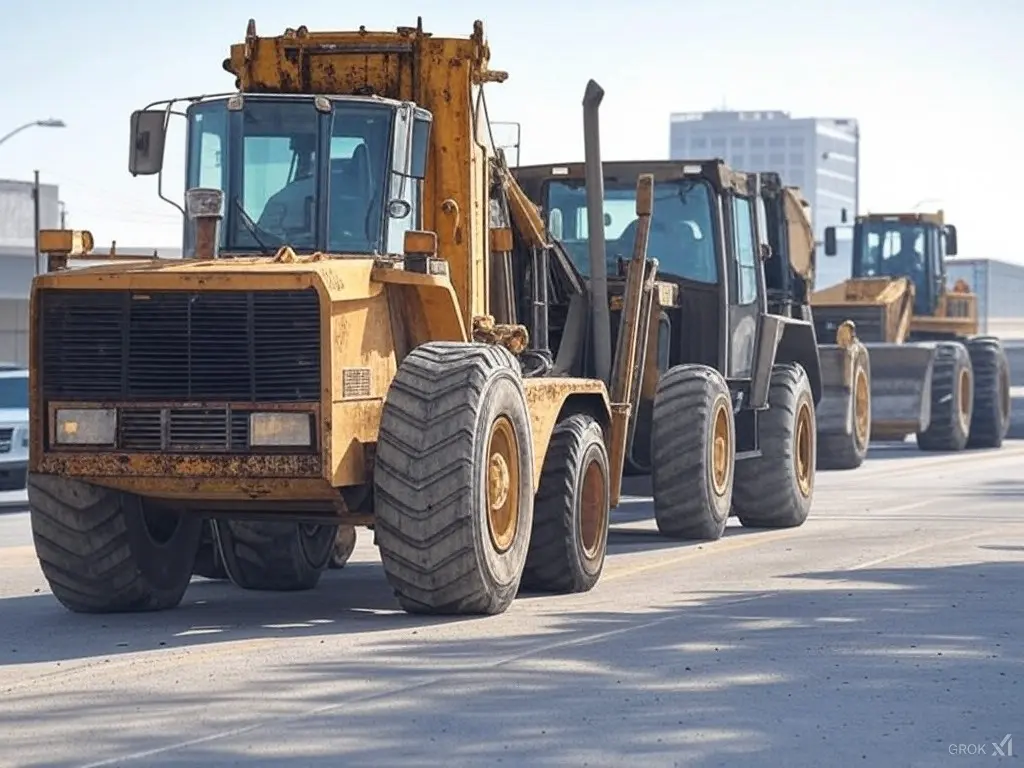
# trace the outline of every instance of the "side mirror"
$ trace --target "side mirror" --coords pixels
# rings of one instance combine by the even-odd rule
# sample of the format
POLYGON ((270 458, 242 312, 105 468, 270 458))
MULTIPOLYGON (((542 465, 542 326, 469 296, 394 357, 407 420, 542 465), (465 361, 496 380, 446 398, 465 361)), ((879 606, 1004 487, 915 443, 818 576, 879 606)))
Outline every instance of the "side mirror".
POLYGON ((833 226, 828 226, 825 230, 825 252, 827 256, 836 256, 838 252, 836 234, 836 228, 833 226))
POLYGON ((957 253, 957 228, 951 224, 945 226, 945 236, 946 244, 945 251, 947 256, 955 256, 957 253))
POLYGON ((129 171, 133 176, 158 174, 162 169, 166 134, 165 129, 166 114, 164 110, 138 110, 131 114, 129 171))

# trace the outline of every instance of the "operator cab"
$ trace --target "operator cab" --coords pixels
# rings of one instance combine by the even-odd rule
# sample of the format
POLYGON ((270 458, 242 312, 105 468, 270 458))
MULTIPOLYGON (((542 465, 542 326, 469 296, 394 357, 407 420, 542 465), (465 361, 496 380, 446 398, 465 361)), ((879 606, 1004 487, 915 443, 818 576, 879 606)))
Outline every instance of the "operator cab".
MULTIPOLYGON (((876 277, 909 277, 915 288, 914 314, 922 316, 934 315, 946 285, 945 258, 957 254, 956 228, 952 225, 944 225, 941 212, 937 214, 874 214, 858 217, 853 228, 853 243, 851 273, 853 278, 876 277)), ((832 256, 836 251, 835 227, 828 227, 826 231, 826 254, 832 256)))
MULTIPOLYGON (((757 180, 729 169, 721 160, 696 161, 604 162, 604 221, 609 287, 613 295, 624 274, 620 267, 631 256, 636 230, 636 185, 639 174, 652 172, 656 181, 647 256, 658 260, 657 280, 677 287, 676 307, 664 307, 660 325, 662 353, 658 362, 661 369, 681 363, 698 363, 715 367, 731 379, 750 379, 754 363, 760 315, 766 310, 763 272, 758 254, 768 255, 763 203, 755 191, 757 180)), ((586 195, 583 164, 519 167, 513 171, 529 197, 541 207, 551 235, 561 243, 582 275, 589 277, 586 195)))
MULTIPOLYGON (((194 99, 187 109, 186 189, 214 189, 223 192, 223 217, 218 243, 220 255, 273 255, 280 246, 290 246, 295 252, 361 256, 402 255, 405 232, 422 229, 421 183, 425 176, 432 114, 412 103, 368 96, 328 96, 235 93, 217 98, 194 99)), ((163 134, 170 107, 137 111, 132 117, 132 174, 159 173, 162 165, 163 134)), ((185 218, 184 255, 194 256, 196 238, 195 221, 185 218)))

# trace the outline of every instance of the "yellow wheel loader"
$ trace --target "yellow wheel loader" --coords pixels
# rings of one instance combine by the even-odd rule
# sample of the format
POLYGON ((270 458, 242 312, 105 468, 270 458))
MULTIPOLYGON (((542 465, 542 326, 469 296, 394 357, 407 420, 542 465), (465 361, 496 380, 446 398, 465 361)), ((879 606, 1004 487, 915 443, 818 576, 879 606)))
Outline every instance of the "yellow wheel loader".
MULTIPOLYGON (((633 210, 637 177, 649 171, 656 179, 649 251, 658 264, 658 279, 643 312, 649 319, 647 336, 626 450, 627 468, 634 474, 651 474, 656 521, 663 536, 684 539, 717 539, 733 514, 746 526, 772 528, 800 526, 812 507, 816 459, 815 405, 823 392, 812 323, 800 317, 771 312, 764 271, 771 254, 758 175, 736 172, 720 162, 633 161, 605 163, 603 177, 592 178, 589 165, 574 163, 517 167, 515 176, 547 220, 554 239, 592 285, 607 284, 613 328, 622 316, 626 258, 638 224, 633 210), (736 465, 707 489, 695 459, 707 420, 713 417, 721 434, 710 457, 736 465), (589 256, 591 242, 607 240, 606 260, 594 262, 589 256), (591 198, 597 195, 603 208, 601 219, 589 214, 591 198), (717 408, 707 409, 705 399, 711 393, 717 408)), ((588 326, 582 307, 567 308, 566 334, 586 334, 588 326)), ((561 354, 555 364, 567 373, 586 363, 561 354)), ((594 317, 588 328, 600 329, 605 320, 594 317)))
MULTIPOLYGON (((36 552, 55 597, 72 612, 156 611, 178 605, 194 571, 227 576, 243 589, 309 590, 330 565, 343 565, 353 542, 347 526, 372 527, 387 578, 405 611, 447 614, 494 614, 507 610, 520 588, 576 593, 594 588, 605 564, 610 508, 618 504, 639 342, 649 336, 640 309, 648 301, 656 266, 645 257, 653 178, 640 176, 634 194, 637 227, 622 293, 624 322, 600 377, 557 373, 554 357, 587 354, 563 333, 561 306, 575 302, 607 313, 608 297, 584 283, 547 234, 490 138, 483 88, 508 76, 493 69, 480 21, 466 38, 433 37, 418 24, 391 32, 286 30, 282 36, 259 37, 251 20, 243 42, 232 46, 223 68, 234 76, 236 91, 155 103, 131 116, 130 172, 161 177, 168 120, 182 115, 187 125, 186 183, 184 213, 184 258, 69 269, 69 260, 88 254, 93 244, 88 231, 44 230, 39 237, 49 268, 33 282, 31 302, 31 432, 29 501, 36 552)), ((731 457, 723 450, 712 468, 704 458, 722 435, 733 436, 732 408, 725 394, 712 401, 719 421, 693 437, 696 461, 731 491, 731 457)), ((596 122, 602 89, 591 81, 584 100, 589 166, 601 177, 596 122)))
MULTIPOLYGON (((914 433, 920 450, 928 451, 957 451, 966 448, 993 448, 1001 446, 1010 424, 1010 381, 1007 357, 998 337, 978 335, 978 302, 963 280, 948 288, 945 261, 957 253, 957 231, 940 212, 857 215, 852 229, 852 278, 813 293, 811 300, 818 337, 833 335, 843 323, 852 322, 869 352, 871 368, 871 440, 902 440, 914 433)), ((835 226, 825 229, 825 255, 833 256, 839 251, 835 226)))

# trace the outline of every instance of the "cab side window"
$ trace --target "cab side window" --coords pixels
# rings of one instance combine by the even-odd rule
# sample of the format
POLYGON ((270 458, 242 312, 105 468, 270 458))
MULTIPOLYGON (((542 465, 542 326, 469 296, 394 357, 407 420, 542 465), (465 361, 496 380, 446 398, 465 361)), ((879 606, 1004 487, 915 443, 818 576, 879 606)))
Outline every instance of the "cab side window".
POLYGON ((737 262, 736 266, 737 282, 737 297, 739 305, 749 305, 757 300, 757 260, 753 221, 753 208, 750 200, 739 197, 732 197, 732 208, 733 236, 737 262))

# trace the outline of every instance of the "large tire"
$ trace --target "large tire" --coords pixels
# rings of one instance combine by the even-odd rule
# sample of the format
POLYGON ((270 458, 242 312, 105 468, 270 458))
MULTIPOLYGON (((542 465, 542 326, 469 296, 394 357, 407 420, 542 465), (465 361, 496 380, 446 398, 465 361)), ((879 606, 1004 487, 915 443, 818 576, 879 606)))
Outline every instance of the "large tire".
POLYGON ((330 569, 341 569, 346 565, 354 551, 357 541, 357 534, 355 526, 351 525, 339 525, 333 550, 329 563, 330 569))
POLYGON ((236 519, 232 520, 218 520, 213 523, 223 565, 231 581, 243 589, 258 591, 296 591, 313 589, 317 584, 333 552, 336 535, 336 525, 307 525, 292 522, 236 519))
POLYGON ((561 593, 576 593, 590 591, 599 580, 606 556, 610 515, 609 496, 610 481, 609 462, 601 426, 591 415, 575 414, 557 424, 546 454, 535 503, 532 531, 521 587, 530 590, 561 593))
POLYGON ((921 451, 961 451, 966 447, 972 419, 974 393, 974 380, 970 356, 966 347, 957 341, 937 345, 933 368, 931 392, 931 421, 925 431, 917 433, 917 444, 921 451))
POLYGON ((759 442, 761 456, 737 462, 733 499, 733 510, 745 527, 774 528, 800 527, 805 521, 812 505, 816 467, 816 422, 812 390, 805 370, 798 364, 780 364, 773 367, 769 391, 768 410, 759 413, 759 442))
POLYGON ((730 391, 725 380, 719 372, 707 366, 684 364, 669 369, 660 379, 654 402, 652 438, 652 481, 656 524, 660 532, 669 538, 689 540, 717 540, 723 535, 728 521, 732 496, 735 465, 735 428, 730 391))
POLYGON ((229 578, 223 564, 213 531, 213 521, 204 521, 202 528, 202 534, 198 551, 193 568, 193 574, 211 580, 225 580, 229 578))
POLYGON ((999 339, 995 337, 977 337, 966 342, 974 375, 974 391, 973 406, 967 448, 999 448, 1009 431, 1011 414, 1010 375, 1008 359, 999 339))
POLYGON ((532 429, 520 371, 514 356, 501 346, 483 344, 436 342, 419 346, 403 360, 388 391, 381 418, 374 467, 375 534, 385 572, 400 605, 409 613, 456 614, 497 614, 506 611, 518 592, 527 555, 534 509, 532 429))
POLYGON ((34 542, 41 568, 55 597, 69 610, 81 613, 109 613, 155 611, 173 608, 180 603, 189 583, 201 535, 202 517, 160 507, 137 496, 54 475, 29 474, 28 501, 34 542))
POLYGON ((818 436, 817 451, 817 470, 848 470, 860 467, 866 458, 871 438, 871 377, 869 356, 866 347, 859 346, 854 355, 852 366, 852 384, 850 394, 852 417, 851 431, 847 434, 826 434, 818 436))

